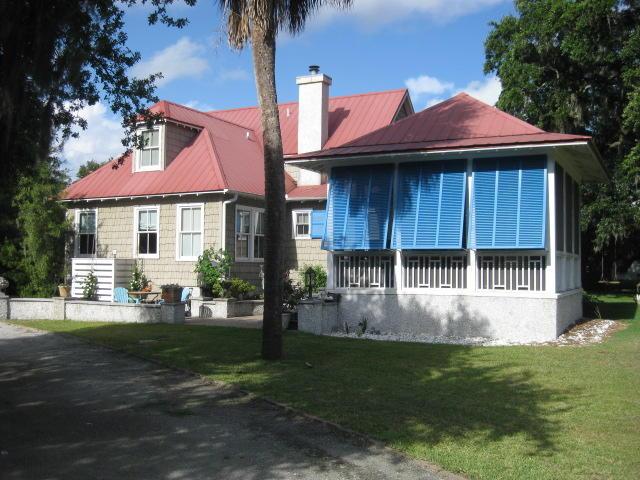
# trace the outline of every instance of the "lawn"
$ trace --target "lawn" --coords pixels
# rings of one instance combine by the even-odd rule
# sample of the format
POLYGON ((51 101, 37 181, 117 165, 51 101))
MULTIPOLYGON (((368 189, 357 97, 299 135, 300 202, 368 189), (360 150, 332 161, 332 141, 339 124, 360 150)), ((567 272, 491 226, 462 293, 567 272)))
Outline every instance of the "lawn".
POLYGON ((144 325, 120 325, 64 321, 20 322, 47 330, 67 333, 195 371, 276 400, 372 436, 416 458, 423 459, 473 478, 640 478, 640 318, 630 297, 609 295, 601 296, 603 317, 618 320, 628 326, 602 344, 583 347, 471 347, 380 342, 312 336, 296 332, 286 332, 286 360, 269 364, 259 359, 260 331, 198 326, 144 325))

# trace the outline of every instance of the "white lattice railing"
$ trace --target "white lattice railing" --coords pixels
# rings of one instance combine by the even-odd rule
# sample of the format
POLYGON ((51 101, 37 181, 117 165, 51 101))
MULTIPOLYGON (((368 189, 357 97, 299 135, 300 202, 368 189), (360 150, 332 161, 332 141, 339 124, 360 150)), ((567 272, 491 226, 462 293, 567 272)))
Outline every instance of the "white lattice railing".
POLYGON ((467 261, 466 255, 443 255, 422 254, 418 255, 407 255, 403 257, 403 288, 450 288, 461 289, 467 287, 466 271, 467 261))
POLYGON ((334 275, 334 282, 335 288, 394 288, 394 259, 392 254, 350 254, 335 254, 333 259, 334 275))
POLYGON ((478 289, 503 290, 538 291, 545 291, 545 277, 546 257, 542 255, 477 255, 478 289))

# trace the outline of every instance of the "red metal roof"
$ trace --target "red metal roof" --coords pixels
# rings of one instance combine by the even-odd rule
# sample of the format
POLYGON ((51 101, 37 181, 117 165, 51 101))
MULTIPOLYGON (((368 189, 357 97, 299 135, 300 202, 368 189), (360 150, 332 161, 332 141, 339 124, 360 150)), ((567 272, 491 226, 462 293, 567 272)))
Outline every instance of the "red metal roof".
MULTIPOLYGON (((329 99, 329 118, 328 139, 324 147, 326 149, 336 147, 391 123, 400 108, 407 93, 406 89, 400 89, 391 91, 367 93, 356 95, 333 97, 329 99)), ((279 104, 280 121, 285 155, 297 155, 298 102, 279 104)), ((244 126, 255 131, 261 137, 260 110, 257 106, 237 109, 213 111, 207 113, 212 116, 244 126)))
MULTIPOLYGON (((185 106, 162 100, 149 109, 155 113, 162 113, 166 120, 194 127, 201 130, 191 143, 162 171, 132 173, 131 155, 125 155, 123 165, 116 169, 109 163, 86 177, 71 184, 65 192, 64 199, 106 198, 216 191, 226 189, 236 192, 264 195, 264 173, 259 111, 256 107, 206 113, 185 106)), ((406 89, 392 91, 330 98, 329 137, 325 148, 337 146, 391 122, 406 96, 406 89)), ((297 102, 279 105, 285 154, 297 153, 297 102)), ((296 188, 295 182, 288 174, 285 179, 286 192, 290 192, 296 188)))
POLYGON ((512 145, 531 143, 563 142, 581 140, 590 140, 589 136, 549 133, 544 131, 464 93, 460 93, 448 100, 346 143, 340 146, 308 154, 300 154, 297 158, 325 157, 420 150, 431 150, 512 145))
POLYGON ((321 185, 308 185, 298 186, 292 190, 287 193, 287 200, 305 200, 326 199, 327 195, 327 187, 326 183, 321 185))

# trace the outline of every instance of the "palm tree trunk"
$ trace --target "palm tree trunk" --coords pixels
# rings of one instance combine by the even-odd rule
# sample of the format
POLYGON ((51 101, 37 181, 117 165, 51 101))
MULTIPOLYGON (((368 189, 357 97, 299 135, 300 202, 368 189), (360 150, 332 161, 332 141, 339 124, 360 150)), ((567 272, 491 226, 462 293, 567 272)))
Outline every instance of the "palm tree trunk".
POLYGON ((254 71, 260 109, 263 135, 266 210, 264 274, 264 298, 262 357, 268 360, 280 359, 282 355, 282 331, 281 312, 282 314, 285 214, 285 195, 283 151, 276 92, 275 71, 276 32, 274 28, 264 29, 254 24, 252 31, 252 47, 254 71))

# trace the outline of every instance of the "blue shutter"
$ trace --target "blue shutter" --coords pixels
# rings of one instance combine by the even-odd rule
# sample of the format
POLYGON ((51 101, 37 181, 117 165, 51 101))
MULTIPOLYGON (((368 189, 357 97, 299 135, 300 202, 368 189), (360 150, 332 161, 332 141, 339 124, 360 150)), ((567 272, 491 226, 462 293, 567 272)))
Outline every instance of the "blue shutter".
POLYGON ((326 215, 326 210, 312 210, 311 217, 311 233, 310 235, 312 239, 319 239, 323 237, 325 229, 326 215))
POLYGON ((322 245, 323 250, 370 250, 387 248, 387 236, 390 211, 393 176, 393 166, 383 165, 379 166, 333 168, 331 173, 325 230, 322 245))
POLYGON ((464 213, 466 173, 466 160, 453 160, 442 162, 408 163, 400 165, 398 171, 398 189, 392 239, 392 248, 405 249, 414 249, 461 248, 464 213))
POLYGON ((545 247, 546 231, 546 157, 535 156, 533 157, 490 159, 480 159, 474 161, 472 207, 469 240, 470 246, 477 248, 500 248, 505 249, 522 248, 539 249, 545 247))

